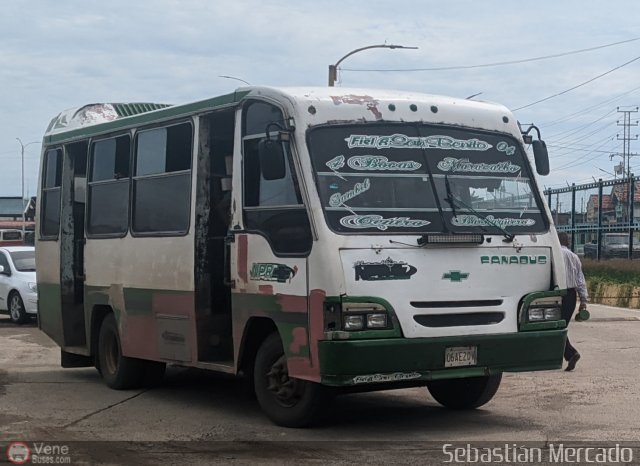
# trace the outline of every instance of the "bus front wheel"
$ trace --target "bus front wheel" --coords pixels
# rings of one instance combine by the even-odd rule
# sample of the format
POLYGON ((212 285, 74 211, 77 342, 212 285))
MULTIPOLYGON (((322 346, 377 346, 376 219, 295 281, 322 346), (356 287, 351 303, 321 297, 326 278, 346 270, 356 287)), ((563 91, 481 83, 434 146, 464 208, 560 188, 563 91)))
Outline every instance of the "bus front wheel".
POLYGON ((487 376, 453 379, 430 381, 427 385, 429 392, 436 401, 447 408, 461 410, 478 408, 491 400, 496 393, 501 383, 502 373, 487 376))
POLYGON ((273 333, 264 340, 257 353, 254 368, 254 381, 255 393, 259 403, 264 412, 275 424, 285 427, 303 427, 309 425, 315 420, 326 397, 325 387, 315 383, 295 378, 289 377, 286 358, 280 337, 278 333, 273 333))

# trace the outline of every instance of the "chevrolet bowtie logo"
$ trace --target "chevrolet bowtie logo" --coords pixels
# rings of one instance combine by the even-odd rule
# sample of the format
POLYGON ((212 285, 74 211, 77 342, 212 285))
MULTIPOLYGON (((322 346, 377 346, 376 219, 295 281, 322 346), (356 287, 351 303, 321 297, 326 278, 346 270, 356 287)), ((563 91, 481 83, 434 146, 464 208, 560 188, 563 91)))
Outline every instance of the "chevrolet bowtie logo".
POLYGON ((468 278, 469 274, 470 273, 464 273, 460 271, 450 271, 447 273, 443 274, 442 279, 447 279, 451 281, 452 282, 460 282, 463 280, 468 278))

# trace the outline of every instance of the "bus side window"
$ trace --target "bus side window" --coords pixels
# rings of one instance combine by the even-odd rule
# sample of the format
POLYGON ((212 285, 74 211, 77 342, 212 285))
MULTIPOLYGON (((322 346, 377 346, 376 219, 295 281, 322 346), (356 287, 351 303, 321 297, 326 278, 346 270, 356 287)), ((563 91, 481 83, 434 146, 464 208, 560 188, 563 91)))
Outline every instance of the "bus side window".
POLYGON ((132 232, 137 235, 185 235, 189 228, 191 188, 191 166, 193 138, 193 131, 191 123, 181 123, 171 126, 140 131, 136 137, 135 164, 133 182, 133 197, 132 232))
POLYGON ((89 192, 89 201, 87 231, 88 235, 113 236, 124 236, 128 229, 130 172, 130 136, 126 135, 97 141, 92 144, 90 155, 89 192))
POLYGON ((59 233, 60 220, 61 186, 62 164, 62 149, 50 149, 45 154, 44 165, 43 184, 42 188, 43 198, 41 209, 41 236, 46 239, 56 239, 59 233))
POLYGON ((307 212, 303 203, 288 143, 284 144, 286 160, 285 176, 279 179, 269 180, 262 175, 258 147, 260 140, 267 136, 265 132, 269 126, 271 131, 278 129, 272 123, 283 125, 283 115, 277 107, 261 102, 252 102, 245 109, 243 129, 243 184, 245 229, 263 232, 276 255, 305 255, 310 251, 312 244, 312 236, 307 212))

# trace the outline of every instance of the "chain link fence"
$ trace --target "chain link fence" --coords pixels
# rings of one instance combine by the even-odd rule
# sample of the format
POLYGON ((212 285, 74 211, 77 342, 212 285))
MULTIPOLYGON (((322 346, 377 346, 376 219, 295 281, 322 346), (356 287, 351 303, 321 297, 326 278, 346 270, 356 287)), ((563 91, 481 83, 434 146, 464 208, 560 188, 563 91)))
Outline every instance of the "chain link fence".
POLYGON ((631 176, 623 179, 610 180, 578 185, 572 185, 565 188, 544 190, 557 230, 567 232, 571 238, 571 250, 582 256, 595 259, 622 258, 640 258, 640 177, 631 176))

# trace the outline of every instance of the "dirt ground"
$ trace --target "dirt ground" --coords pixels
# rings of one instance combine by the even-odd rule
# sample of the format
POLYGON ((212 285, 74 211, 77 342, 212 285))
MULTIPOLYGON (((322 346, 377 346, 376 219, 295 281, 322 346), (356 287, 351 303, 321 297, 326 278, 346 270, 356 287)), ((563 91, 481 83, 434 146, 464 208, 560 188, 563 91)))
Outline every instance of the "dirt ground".
POLYGON ((445 443, 483 448, 487 445, 512 445, 516 448, 547 447, 551 443, 598 445, 626 445, 636 449, 632 464, 640 459, 640 311, 591 305, 591 321, 570 323, 570 338, 583 356, 574 372, 557 371, 506 374, 497 395, 488 405, 471 412, 454 412, 440 407, 423 388, 338 396, 321 424, 311 429, 286 429, 271 424, 237 379, 199 370, 171 367, 162 386, 150 390, 114 391, 105 387, 95 369, 62 369, 59 364, 59 349, 35 325, 17 326, 0 316, 0 463, 7 461, 4 451, 15 441, 25 442, 33 451, 37 444, 58 448, 52 462, 76 464, 442 464, 448 457, 442 453, 445 443), (59 452, 66 445, 69 461, 59 452))

